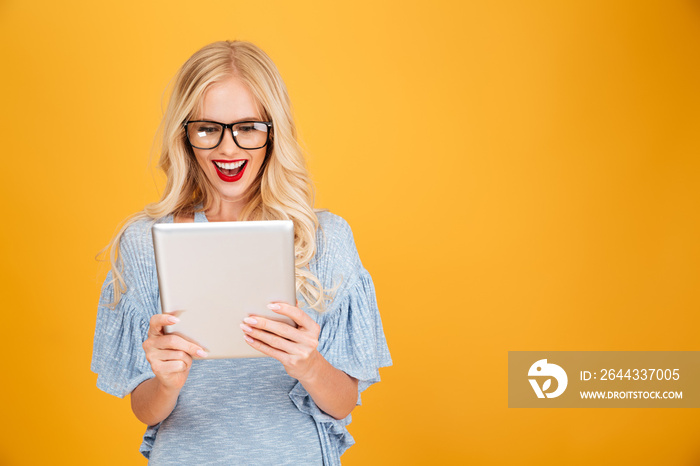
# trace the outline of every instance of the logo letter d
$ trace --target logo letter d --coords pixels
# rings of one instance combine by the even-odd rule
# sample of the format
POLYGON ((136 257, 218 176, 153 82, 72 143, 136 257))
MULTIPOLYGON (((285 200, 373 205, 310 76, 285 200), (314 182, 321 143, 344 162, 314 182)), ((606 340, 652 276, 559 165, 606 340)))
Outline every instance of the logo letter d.
POLYGON ((534 363, 528 371, 528 376, 549 376, 555 378, 557 381, 557 389, 551 393, 544 393, 544 390, 549 389, 549 383, 546 382, 541 390, 536 379, 529 379, 529 381, 538 398, 554 398, 560 396, 566 389, 568 382, 568 378, 565 371, 559 366, 555 364, 551 364, 547 363, 547 359, 542 359, 534 363))

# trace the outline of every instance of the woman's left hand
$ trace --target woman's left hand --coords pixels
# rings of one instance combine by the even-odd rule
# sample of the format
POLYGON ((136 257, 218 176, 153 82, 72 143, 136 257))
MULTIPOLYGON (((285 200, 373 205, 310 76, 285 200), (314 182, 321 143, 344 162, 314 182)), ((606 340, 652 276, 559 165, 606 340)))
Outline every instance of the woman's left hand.
POLYGON ((249 345, 263 353, 280 361, 283 365, 288 375, 302 382, 313 377, 314 372, 322 357, 317 350, 320 331, 320 326, 304 312, 297 307, 282 303, 271 303, 268 308, 279 314, 290 318, 298 325, 297 329, 286 323, 255 315, 251 315, 244 319, 244 323, 240 325, 244 333, 244 338, 249 345))

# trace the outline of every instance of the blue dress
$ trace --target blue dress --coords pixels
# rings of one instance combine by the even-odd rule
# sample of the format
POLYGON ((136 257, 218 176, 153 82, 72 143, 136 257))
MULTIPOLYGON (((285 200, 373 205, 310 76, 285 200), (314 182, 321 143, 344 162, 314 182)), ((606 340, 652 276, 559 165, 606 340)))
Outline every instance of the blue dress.
MULTIPOLYGON (((339 421, 320 410, 300 383, 287 375, 281 363, 271 357, 262 358, 194 360, 173 412, 158 425, 147 427, 140 450, 152 465, 178 464, 340 465, 340 455, 355 442, 345 427, 351 422, 351 414, 339 421)), ((378 369, 392 364, 377 306, 372 279, 360 261, 350 227, 344 219, 329 212, 318 212, 320 227, 317 232, 317 254, 308 266, 327 290, 337 286, 332 303, 324 314, 302 307, 321 327, 318 350, 333 366, 358 379, 360 393, 380 379, 378 369)), ((113 300, 112 272, 108 272, 99 300, 91 370, 98 374, 97 387, 122 399, 141 383, 155 376, 141 344, 146 340, 151 315, 161 312, 152 238, 150 228, 154 221, 142 220, 131 225, 121 239, 120 252, 124 261, 124 276, 128 289, 114 311, 105 306, 113 300)), ((207 222, 204 212, 196 212, 195 222, 207 222)), ((169 215, 154 222, 172 223, 173 217, 169 215)))

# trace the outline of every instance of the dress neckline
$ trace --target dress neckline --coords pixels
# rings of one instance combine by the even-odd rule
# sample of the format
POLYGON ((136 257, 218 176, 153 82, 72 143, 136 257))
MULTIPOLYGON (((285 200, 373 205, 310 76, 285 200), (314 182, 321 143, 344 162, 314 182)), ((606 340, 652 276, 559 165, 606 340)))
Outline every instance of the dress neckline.
MULTIPOLYGON (((208 219, 206 215, 202 209, 202 204, 198 204, 200 205, 195 206, 194 219, 194 223, 209 223, 208 219)), ((174 214, 170 213, 164 221, 167 223, 176 223, 174 214)), ((188 222, 182 222, 185 223, 190 223, 188 222)))
POLYGON ((195 223, 202 222, 207 222, 208 224, 208 220, 203 210, 196 210, 201 208, 201 204, 196 207, 195 211, 194 220, 195 223))

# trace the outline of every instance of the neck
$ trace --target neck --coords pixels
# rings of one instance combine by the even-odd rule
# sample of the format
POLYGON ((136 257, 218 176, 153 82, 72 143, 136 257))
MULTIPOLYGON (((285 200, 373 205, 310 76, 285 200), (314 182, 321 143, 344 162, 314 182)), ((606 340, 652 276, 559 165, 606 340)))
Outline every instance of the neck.
POLYGON ((243 199, 228 199, 220 198, 219 204, 207 211, 205 213, 209 221, 238 221, 244 208, 246 203, 243 199))

